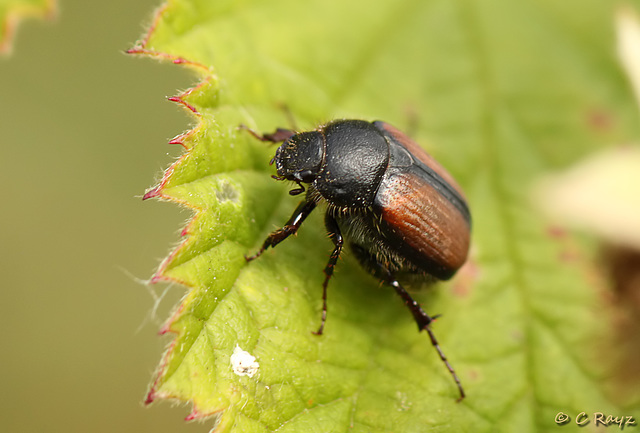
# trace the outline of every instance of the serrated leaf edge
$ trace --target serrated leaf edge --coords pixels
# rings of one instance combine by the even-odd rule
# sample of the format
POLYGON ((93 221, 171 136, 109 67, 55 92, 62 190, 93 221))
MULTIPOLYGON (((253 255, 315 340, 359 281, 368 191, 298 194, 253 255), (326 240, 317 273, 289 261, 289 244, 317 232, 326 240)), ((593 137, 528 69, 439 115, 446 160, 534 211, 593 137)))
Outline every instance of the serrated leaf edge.
MULTIPOLYGON (((189 130, 178 135, 167 143, 172 144, 179 144, 184 148, 185 152, 165 170, 159 183, 145 191, 143 200, 155 198, 176 203, 192 210, 193 214, 181 232, 181 236, 186 236, 190 233, 189 229, 202 211, 198 206, 163 193, 165 187, 173 175, 177 166, 183 162, 193 148, 188 144, 188 138, 194 135, 198 129, 203 127, 202 116, 195 107, 187 102, 189 95, 200 88, 209 84, 214 78, 212 69, 200 63, 178 56, 146 48, 149 39, 162 15, 169 5, 165 4, 156 10, 152 24, 143 39, 137 42, 134 47, 125 51, 126 54, 141 55, 193 68, 201 77, 198 84, 189 88, 178 95, 166 98, 170 101, 181 105, 191 113, 197 120, 197 124, 189 130)), ((177 342, 175 337, 168 345, 154 374, 155 378, 151 384, 144 400, 144 405, 148 405, 159 399, 185 401, 167 393, 159 392, 157 388, 162 379, 173 350, 177 342)), ((189 238, 185 238, 163 259, 150 281, 155 284, 160 281, 175 282, 188 287, 187 283, 165 275, 166 268, 173 259, 189 242, 189 238)), ((192 407, 190 414, 184 420, 189 421, 210 417, 221 412, 223 408, 207 412, 200 412, 196 406, 195 402, 191 401, 192 407)), ((179 334, 171 329, 170 325, 183 309, 181 302, 159 330, 159 335, 170 333, 179 334)), ((217 424, 212 431, 216 430, 217 424)))

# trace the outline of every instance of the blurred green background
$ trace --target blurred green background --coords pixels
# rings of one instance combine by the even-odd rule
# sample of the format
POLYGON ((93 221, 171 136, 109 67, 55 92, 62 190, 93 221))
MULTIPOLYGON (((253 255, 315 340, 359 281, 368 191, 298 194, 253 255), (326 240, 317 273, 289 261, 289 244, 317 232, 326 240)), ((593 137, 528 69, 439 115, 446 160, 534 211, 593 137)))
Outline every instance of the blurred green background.
MULTIPOLYGON (((204 426, 183 423, 179 410, 167 411, 167 403, 144 409, 142 402, 150 379, 169 337, 156 337, 156 331, 184 289, 173 286, 159 307, 156 318, 150 318, 155 302, 147 288, 136 279, 148 279, 170 246, 179 239, 179 228, 189 214, 174 205, 140 200, 143 192, 182 149, 166 143, 191 123, 184 110, 165 99, 194 83, 187 69, 123 54, 143 34, 158 0, 94 2, 66 0, 59 3, 58 18, 50 23, 30 19, 20 25, 11 57, 0 58, 0 130, 2 145, 0 180, 3 187, 0 221, 0 267, 3 282, 0 297, 0 326, 2 330, 0 432, 136 432, 203 431, 204 426)), ((160 293, 166 287, 151 287, 160 293)))

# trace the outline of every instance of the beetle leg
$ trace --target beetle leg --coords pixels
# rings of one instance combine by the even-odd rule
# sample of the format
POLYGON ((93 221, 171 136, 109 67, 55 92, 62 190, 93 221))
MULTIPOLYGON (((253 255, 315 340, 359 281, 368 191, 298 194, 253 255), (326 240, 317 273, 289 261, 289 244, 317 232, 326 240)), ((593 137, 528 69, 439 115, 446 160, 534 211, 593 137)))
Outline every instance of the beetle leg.
POLYGON ((293 189, 289 191, 289 194, 292 196, 298 195, 306 191, 303 185, 299 182, 297 182, 298 186, 298 188, 293 189))
POLYGON ((324 270, 325 275, 325 279, 323 283, 323 307, 321 320, 321 324, 317 332, 312 332, 316 335, 322 335, 327 315, 327 289, 329 281, 333 273, 334 268, 341 253, 344 241, 337 223, 333 216, 326 212, 325 217, 325 225, 334 244, 334 249, 324 270))
POLYGON ((435 349, 452 376, 458 388, 460 395, 457 401, 459 402, 465 398, 465 394, 461 382, 456 373, 443 352, 435 335, 430 326, 437 316, 430 317, 404 288, 390 271, 387 271, 387 278, 386 282, 393 287, 403 300, 405 304, 411 311, 418 326, 420 331, 425 330, 428 334, 432 344, 435 349))
POLYGON ((274 247, 291 235, 296 233, 303 222, 316 206, 316 201, 308 201, 304 200, 299 204, 286 224, 280 229, 273 232, 267 237, 259 251, 255 254, 251 256, 245 256, 246 261, 250 261, 257 258, 269 247, 274 247))
POLYGON ((274 143, 283 142, 295 134, 295 132, 291 130, 281 128, 277 128, 276 131, 270 134, 261 134, 251 129, 242 123, 238 128, 246 130, 253 136, 259 140, 274 143))

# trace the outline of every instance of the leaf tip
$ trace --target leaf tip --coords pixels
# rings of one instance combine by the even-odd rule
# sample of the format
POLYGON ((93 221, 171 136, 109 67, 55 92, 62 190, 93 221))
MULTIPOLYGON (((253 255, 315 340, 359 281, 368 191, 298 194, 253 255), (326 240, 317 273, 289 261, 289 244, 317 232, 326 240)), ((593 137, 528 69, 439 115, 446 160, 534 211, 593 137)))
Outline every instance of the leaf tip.
POLYGON ((158 185, 146 191, 142 198, 143 201, 148 199, 153 198, 160 196, 161 185, 158 185))
POLYGON ((175 96, 167 98, 169 101, 178 103, 182 105, 191 111, 195 114, 199 114, 198 110, 192 105, 186 102, 182 97, 175 96))
POLYGON ((185 421, 192 421, 197 419, 202 418, 202 415, 197 412, 197 410, 193 409, 191 413, 190 413, 185 417, 185 421))
POLYGON ((155 284, 161 281, 165 281, 166 279, 167 278, 162 275, 161 274, 163 267, 164 269, 164 265, 165 264, 161 265, 160 270, 153 275, 150 280, 151 285, 152 284, 155 284))
POLYGON ((154 402, 156 397, 155 390, 153 387, 147 394, 145 399, 144 401, 144 405, 149 405, 154 402))
POLYGON ((160 336, 164 335, 170 332, 170 321, 166 323, 159 329, 158 334, 160 336))

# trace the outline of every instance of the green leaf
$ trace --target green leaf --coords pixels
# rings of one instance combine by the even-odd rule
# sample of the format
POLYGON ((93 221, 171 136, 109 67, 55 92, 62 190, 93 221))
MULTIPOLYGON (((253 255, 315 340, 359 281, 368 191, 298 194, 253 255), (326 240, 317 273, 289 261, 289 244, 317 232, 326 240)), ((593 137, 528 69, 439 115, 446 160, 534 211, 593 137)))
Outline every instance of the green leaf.
POLYGON ((159 13, 146 39, 130 52, 153 55, 192 67, 202 83, 175 99, 194 112, 198 126, 173 141, 182 143, 187 151, 145 197, 160 197, 189 206, 195 213, 184 232, 185 240, 163 263, 155 278, 181 282, 191 290, 163 330, 177 334, 159 368, 147 401, 170 398, 194 402, 193 418, 215 415, 219 432, 449 431, 453 432, 542 431, 556 429, 555 414, 563 411, 573 418, 563 431, 582 431, 573 421, 580 412, 638 416, 638 404, 618 393, 609 380, 614 356, 603 349, 614 311, 601 305, 608 287, 594 261, 594 246, 550 225, 529 200, 530 188, 542 174, 568 165, 604 145, 638 140, 637 108, 615 55, 613 17, 615 4, 608 1, 423 0, 362 2, 272 0, 248 1, 171 0, 159 13), (262 132, 290 124, 284 105, 291 111, 299 129, 312 128, 320 122, 339 117, 385 120, 409 132, 455 176, 466 191, 474 218, 472 251, 469 261, 452 281, 415 294, 430 314, 443 313, 434 330, 465 387, 469 397, 458 405, 456 387, 425 335, 418 333, 410 315, 393 291, 365 273, 347 252, 330 284, 328 320, 324 336, 311 335, 320 322, 322 271, 332 246, 323 229, 321 211, 310 217, 298 234, 249 264, 242 256, 255 252, 267 234, 285 222, 299 200, 287 195, 288 186, 271 180, 269 162, 274 150, 236 127, 242 123, 262 132), (230 356, 240 348, 255 357, 260 367, 253 377, 234 373, 230 356))
POLYGON ((22 19, 30 17, 50 17, 54 15, 55 9, 55 0, 0 0, 0 54, 7 53, 11 50, 13 37, 19 23, 22 19))

